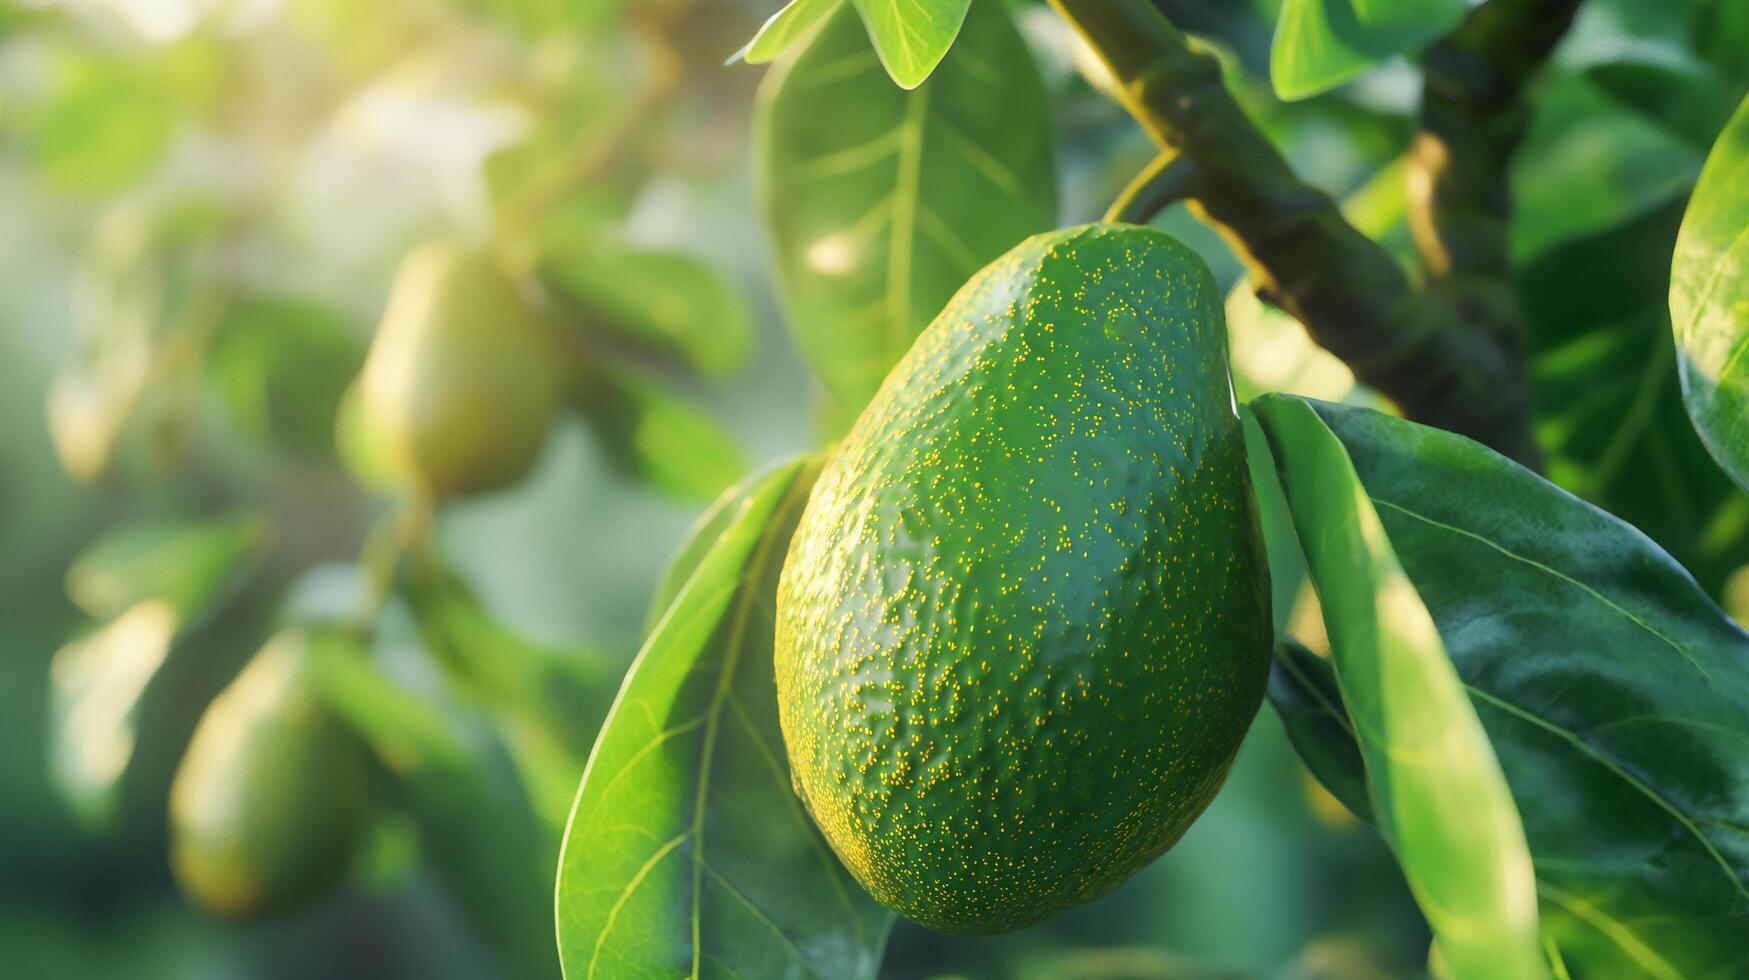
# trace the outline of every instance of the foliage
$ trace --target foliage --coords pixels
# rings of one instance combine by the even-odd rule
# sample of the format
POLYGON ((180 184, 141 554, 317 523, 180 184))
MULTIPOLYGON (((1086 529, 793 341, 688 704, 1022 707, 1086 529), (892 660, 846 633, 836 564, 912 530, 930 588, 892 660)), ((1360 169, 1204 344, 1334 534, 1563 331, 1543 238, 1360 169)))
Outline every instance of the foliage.
POLYGON ((0 714, 17 721, 0 747, 0 940, 28 976, 998 977, 1738 977, 1749 960, 1749 634, 1749 380, 1749 5, 1736 0, 1046 0, 771 0, 48 1, 0 6, 0 404, 0 714), (1021 921, 982 854, 1023 854, 1075 904, 1105 887, 1098 847, 1064 848, 1040 870, 1021 788, 1069 786, 1083 812, 1129 818, 1139 801, 1214 803, 1172 848, 1110 894, 998 939, 947 938, 897 916, 856 882, 871 847, 912 874, 902 909, 962 882, 1021 921), (1212 454, 1163 405, 1208 379, 1151 352, 1110 364, 1063 339, 1159 328, 1181 288, 1150 249, 1125 245, 1122 267, 980 293, 967 283, 1026 238, 1101 216, 1163 228, 1216 273, 1196 339, 1226 347, 1234 399, 1189 415, 1245 422, 1212 454), (1133 690, 1102 703, 1100 733, 1163 714, 1176 724, 1078 756, 1059 747, 1088 733, 1038 714, 1008 645, 1057 626, 1062 660, 1105 657, 1135 667, 1133 690), (840 583, 800 638, 855 662, 784 710, 838 726, 806 747, 779 713, 777 625, 798 600, 797 526, 806 553, 837 556, 840 583), (946 759, 975 798, 925 827, 923 809, 855 813, 905 845, 869 845, 800 799, 822 771, 899 787, 946 759), (1252 484, 1274 602, 1130 603, 1100 562, 1207 585, 1236 559, 1202 505, 1249 520, 1252 484), (952 693, 995 714, 937 759, 900 738, 942 720, 897 711, 903 678, 952 687, 936 656, 953 637, 975 637, 993 681, 952 693), (1229 659, 1273 636, 1268 713, 1225 727, 1197 706, 1232 663, 1175 657, 1167 686, 1140 608, 1229 659), (869 505, 813 529, 815 480, 862 456, 908 464, 909 517, 869 505), (1066 529, 1144 510, 1171 514, 1145 548, 1093 550, 1066 529), (895 371, 943 309, 958 341, 1021 344, 1007 368, 978 348, 895 371), (1202 750, 1243 737, 1238 758, 1165 793, 1202 750), (975 578, 1002 600, 893 604, 923 581, 961 598, 975 578), (850 731, 825 705, 858 697, 892 730, 850 731), (1214 644, 1192 615, 1241 619, 1257 642, 1214 644), (911 406, 917 427, 876 446, 879 405, 911 406), (260 921, 220 925, 168 901, 179 881, 189 902, 260 921), (1141 758, 1168 775, 1125 789, 1119 763, 1141 758), (959 418, 964 439, 945 450, 927 434, 959 418), (1170 481, 1127 463, 1166 454, 1170 481))

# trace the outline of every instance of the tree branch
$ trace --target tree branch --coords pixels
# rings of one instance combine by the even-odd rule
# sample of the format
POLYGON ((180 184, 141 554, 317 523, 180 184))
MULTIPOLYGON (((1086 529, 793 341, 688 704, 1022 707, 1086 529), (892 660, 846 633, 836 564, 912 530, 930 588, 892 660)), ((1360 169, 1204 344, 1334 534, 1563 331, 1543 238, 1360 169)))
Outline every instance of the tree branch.
POLYGON ((1470 329, 1449 307, 1413 287, 1395 259, 1342 218, 1330 196, 1301 182, 1223 87, 1217 61, 1199 50, 1147 0, 1051 0, 1053 5, 1092 45, 1115 77, 1121 101, 1163 150, 1195 161, 1200 175, 1191 207, 1222 234, 1242 260, 1260 295, 1302 321, 1317 342, 1349 364, 1359 380, 1395 401, 1409 417, 1470 436, 1534 467, 1541 461, 1531 428, 1530 397, 1522 360, 1488 334, 1470 329))

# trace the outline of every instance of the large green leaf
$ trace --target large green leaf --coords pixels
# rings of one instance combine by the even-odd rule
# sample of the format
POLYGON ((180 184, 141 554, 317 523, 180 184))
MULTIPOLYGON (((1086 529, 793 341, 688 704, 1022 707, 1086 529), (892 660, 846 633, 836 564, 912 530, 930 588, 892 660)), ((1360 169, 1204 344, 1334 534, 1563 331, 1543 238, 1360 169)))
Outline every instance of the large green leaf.
POLYGON ((1456 26, 1470 9, 1464 0, 1286 0, 1282 4, 1271 51, 1271 78, 1276 93, 1283 99, 1301 99, 1320 93, 1347 81, 1383 59, 1421 49, 1456 26))
POLYGON ((1678 566, 1637 531, 1482 447, 1457 436, 1363 410, 1270 398, 1258 416, 1310 413, 1341 442, 1370 504, 1462 679, 1514 792, 1536 868, 1545 934, 1573 977, 1736 977, 1745 968, 1749 915, 1749 640, 1678 566))
POLYGON ((1455 978, 1536 977, 1546 975, 1539 947, 1534 880, 1522 826, 1495 755, 1446 653, 1439 633, 1408 579, 1342 445, 1306 401, 1271 395, 1253 405, 1274 452, 1294 523, 1323 606, 1337 684, 1349 709, 1366 772, 1371 804, 1455 978))
POLYGON ((1366 785, 1364 762, 1332 668, 1328 661, 1297 642, 1287 638, 1278 644, 1271 667, 1267 694, 1291 741, 1309 771, 1348 811, 1370 821, 1374 819, 1366 785))
MULTIPOLYGON (((851 0, 867 29, 867 33, 892 81, 905 89, 915 89, 927 79, 947 54, 968 15, 971 0, 851 0)), ((985 6, 998 6, 986 0, 985 6)))
POLYGON ((777 278, 799 348, 832 393, 850 412, 860 409, 913 340, 969 276, 1027 236, 1052 227, 1057 214, 1048 107, 1038 71, 1001 2, 982 2, 968 15, 961 39, 930 81, 910 93, 896 88, 883 76, 853 6, 840 8, 795 60, 772 71, 762 89, 756 122, 762 206, 775 245, 777 278))
POLYGON ((1518 291, 1529 319, 1538 436, 1547 453, 1548 473, 1552 481, 1617 515, 1651 537, 1713 592, 1749 558, 1749 498, 1723 473, 1697 437, 1683 404, 1667 309, 1669 276, 1666 265, 1645 260, 1673 248, 1686 197, 1686 191, 1674 194, 1654 208, 1608 229, 1556 244, 1516 271, 1518 291))
POLYGON ((816 461, 787 462, 734 494, 729 522, 708 521, 702 529, 715 538, 634 661, 596 744, 576 799, 560 863, 557 909, 561 957, 569 980, 599 977, 874 977, 892 917, 858 889, 819 836, 792 790, 777 718, 772 668, 775 586, 787 544, 818 469, 816 461))
POLYGON ((1670 305, 1686 406, 1705 445, 1739 484, 1749 487, 1749 370, 1744 354, 1749 347, 1749 99, 1742 101, 1710 153, 1686 213, 1676 246, 1671 276, 1670 305))

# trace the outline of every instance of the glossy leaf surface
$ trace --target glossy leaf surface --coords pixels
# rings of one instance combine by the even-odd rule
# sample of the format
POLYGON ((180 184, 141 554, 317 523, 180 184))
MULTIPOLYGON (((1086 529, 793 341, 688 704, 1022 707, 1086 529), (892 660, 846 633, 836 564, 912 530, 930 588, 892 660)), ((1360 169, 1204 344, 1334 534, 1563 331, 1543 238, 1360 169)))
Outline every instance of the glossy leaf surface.
POLYGON ((1453 28, 1469 10, 1464 0, 1284 0, 1271 49, 1271 80, 1278 96, 1291 100, 1313 96, 1347 81, 1382 60, 1422 48, 1453 28))
POLYGON ((892 81, 904 89, 914 89, 928 79, 952 46, 967 16, 971 0, 850 0, 858 11, 883 65, 892 81))
POLYGON ((1745 98, 1715 143, 1691 200, 1676 245, 1671 278, 1670 303, 1685 403, 1704 444, 1739 484, 1749 488, 1749 361, 1744 355, 1749 348, 1749 100, 1745 98))
POLYGON ((793 792, 778 724, 771 660, 776 581, 790 537, 818 468, 806 460, 784 464, 734 492, 728 521, 707 520, 699 530, 715 537, 634 661, 597 742, 576 799, 561 858, 557 905, 561 957, 567 977, 874 977, 891 917, 856 887, 823 842, 793 792))
POLYGON ((1437 628, 1398 561, 1377 513, 1360 486, 1344 447, 1306 401, 1270 395, 1252 406, 1275 454, 1295 526, 1323 606, 1337 684, 1348 707, 1364 762, 1372 807, 1435 934, 1441 954, 1456 978, 1538 977, 1545 974, 1539 945, 1534 881, 1522 826, 1497 759, 1446 653, 1437 628))
POLYGON ((1357 409, 1306 402, 1342 443, 1400 561, 1443 639, 1512 786, 1536 868, 1545 935, 1573 977, 1734 977, 1744 966, 1742 939, 1749 927, 1749 709, 1749 638, 1720 612, 1682 569, 1635 530, 1472 442, 1444 432, 1357 409))
POLYGON ((760 64, 770 62, 786 51, 826 18, 842 0, 792 0, 763 24, 753 38, 735 57, 752 64, 760 64))
POLYGON ((850 411, 860 410, 898 359, 968 277, 1024 238, 1056 223, 1056 192, 1046 95, 1030 54, 1000 2, 976 4, 953 51, 927 83, 908 93, 885 79, 853 6, 836 11, 797 59, 774 70, 762 89, 755 127, 763 210, 775 247, 778 284, 798 347, 832 394, 850 411))

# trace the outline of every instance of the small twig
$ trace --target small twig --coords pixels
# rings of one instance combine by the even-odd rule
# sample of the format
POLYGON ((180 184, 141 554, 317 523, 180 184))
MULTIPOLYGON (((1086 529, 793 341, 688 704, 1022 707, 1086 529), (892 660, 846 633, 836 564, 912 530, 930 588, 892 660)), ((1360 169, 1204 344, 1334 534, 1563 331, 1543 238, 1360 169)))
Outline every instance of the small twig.
POLYGON ((1127 184, 1104 215, 1104 222, 1145 223, 1167 207, 1196 196, 1200 188, 1201 169, 1193 158, 1171 152, 1162 152, 1127 184))

